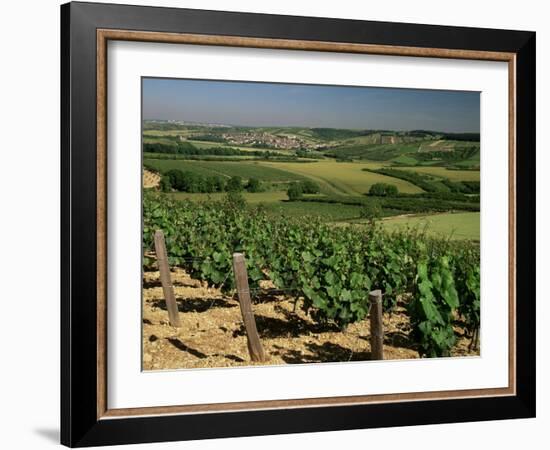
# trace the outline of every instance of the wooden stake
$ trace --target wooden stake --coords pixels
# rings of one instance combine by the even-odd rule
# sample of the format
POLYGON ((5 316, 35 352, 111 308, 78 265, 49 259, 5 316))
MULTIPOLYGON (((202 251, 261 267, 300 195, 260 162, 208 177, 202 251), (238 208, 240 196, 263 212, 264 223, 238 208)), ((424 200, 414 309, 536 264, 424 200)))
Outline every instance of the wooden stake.
POLYGON ((264 362, 268 359, 264 351, 257 331, 255 319, 252 311, 249 287, 245 261, 245 256, 241 253, 233 253, 233 267, 240 306, 246 331, 249 353, 252 361, 264 362))
POLYGON ((376 360, 383 360, 383 346, 384 334, 382 317, 382 295, 381 290, 376 290, 369 293, 370 311, 370 320, 371 342, 371 359, 376 360))
POLYGON ((155 251, 156 253, 162 287, 168 312, 170 325, 174 327, 180 327, 181 325, 179 318, 178 309, 171 280, 170 270, 169 268, 167 254, 163 232, 160 230, 156 230, 154 237, 155 251))

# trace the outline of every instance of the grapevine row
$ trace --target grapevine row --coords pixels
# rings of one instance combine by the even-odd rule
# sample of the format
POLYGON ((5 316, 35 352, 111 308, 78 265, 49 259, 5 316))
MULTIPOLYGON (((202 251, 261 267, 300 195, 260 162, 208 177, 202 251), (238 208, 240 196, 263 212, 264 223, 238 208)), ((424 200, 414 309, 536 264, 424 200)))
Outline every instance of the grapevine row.
POLYGON ((330 321, 344 328, 350 323, 362 320, 368 315, 368 294, 371 289, 383 289, 385 310, 392 311, 399 296, 407 297, 413 336, 418 344, 420 356, 448 356, 456 341, 453 323, 458 317, 462 318, 469 333, 473 334, 479 327, 479 248, 473 243, 428 238, 421 232, 410 230, 388 234, 375 225, 356 227, 338 227, 329 225, 309 216, 301 219, 269 216, 260 208, 245 207, 238 198, 228 197, 225 201, 202 203, 172 201, 156 194, 147 192, 143 204, 143 246, 146 253, 152 248, 154 231, 160 229, 164 231, 170 264, 182 266, 194 277, 226 290, 233 289, 233 277, 227 275, 231 270, 232 252, 245 252, 251 289, 257 288, 259 281, 270 279, 278 289, 288 290, 301 300, 301 306, 315 320, 321 322, 330 321))

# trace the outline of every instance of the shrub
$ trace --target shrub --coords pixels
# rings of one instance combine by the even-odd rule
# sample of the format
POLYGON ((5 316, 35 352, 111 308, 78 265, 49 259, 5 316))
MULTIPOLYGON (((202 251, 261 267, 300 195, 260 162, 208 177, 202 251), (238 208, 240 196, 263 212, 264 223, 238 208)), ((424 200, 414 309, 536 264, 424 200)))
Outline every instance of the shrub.
POLYGON ((227 191, 232 192, 240 192, 243 190, 242 179, 240 176, 232 176, 227 183, 226 188, 227 191))
POLYGON ((215 184, 213 179, 212 181, 209 177, 204 177, 191 171, 182 171, 178 169, 171 169, 164 174, 163 178, 168 180, 164 183, 177 191, 195 193, 200 192, 214 192, 214 188, 215 184))
POLYGON ((235 191, 230 191, 226 194, 224 202, 226 206, 232 209, 244 209, 246 206, 246 200, 243 195, 239 192, 235 191))
POLYGON ((247 183, 246 190, 253 193, 257 192, 261 192, 262 188, 260 181, 256 178, 250 178, 247 183))
POLYGON ((167 178, 170 186, 174 189, 180 191, 185 191, 184 187, 185 185, 185 177, 182 171, 178 169, 171 169, 164 174, 164 178, 167 178))
POLYGON ((382 183, 376 183, 371 186, 369 191, 369 195, 376 196, 384 196, 382 197, 391 196, 398 196, 398 190, 396 186, 392 184, 382 183))
POLYGON ((311 180, 305 180, 300 183, 302 191, 302 193, 307 194, 315 194, 320 193, 320 189, 319 185, 311 180))
POLYGON ((364 204, 360 211, 360 217, 367 219, 372 221, 381 218, 382 210, 378 202, 371 202, 364 204))
POLYGON ((162 192, 169 192, 172 188, 169 176, 163 175, 160 181, 160 188, 162 192))
POLYGON ((294 201, 299 199, 302 197, 303 193, 301 184, 294 182, 295 183, 291 183, 287 191, 287 194, 290 201, 294 201))

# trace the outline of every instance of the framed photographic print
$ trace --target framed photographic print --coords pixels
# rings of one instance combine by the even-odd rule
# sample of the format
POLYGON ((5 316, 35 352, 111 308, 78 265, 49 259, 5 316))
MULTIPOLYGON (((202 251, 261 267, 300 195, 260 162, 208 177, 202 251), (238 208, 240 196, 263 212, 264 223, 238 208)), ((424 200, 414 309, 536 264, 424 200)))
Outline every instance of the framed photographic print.
POLYGON ((61 7, 62 39, 62 250, 62 444, 86 446, 530 417, 535 415, 535 35, 531 32, 70 2, 61 7))

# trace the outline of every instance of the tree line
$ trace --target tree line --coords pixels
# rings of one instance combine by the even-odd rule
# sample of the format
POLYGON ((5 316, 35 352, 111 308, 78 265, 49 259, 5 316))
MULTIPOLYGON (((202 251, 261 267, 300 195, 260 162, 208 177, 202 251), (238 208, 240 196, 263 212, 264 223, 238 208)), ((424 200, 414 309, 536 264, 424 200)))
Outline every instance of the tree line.
POLYGON ((249 151, 241 150, 237 148, 220 146, 220 147, 199 148, 189 142, 184 141, 172 144, 158 143, 145 143, 142 150, 146 153, 168 154, 177 155, 199 156, 203 155, 224 156, 263 156, 267 157, 272 156, 276 156, 277 152, 261 151, 249 151))
POLYGON ((245 183, 240 176, 235 176, 228 178, 217 175, 203 175, 190 171, 184 171, 177 169, 171 169, 163 174, 160 183, 160 187, 163 192, 178 191, 178 192, 201 193, 232 192, 240 192, 244 191, 253 192, 261 192, 263 189, 262 183, 256 178, 250 178, 245 183))
POLYGON ((320 193, 320 188, 318 184, 310 180, 306 180, 299 182, 291 182, 287 190, 287 195, 290 201, 298 200, 302 198, 303 194, 316 194, 320 193))

